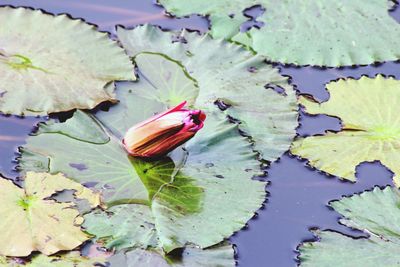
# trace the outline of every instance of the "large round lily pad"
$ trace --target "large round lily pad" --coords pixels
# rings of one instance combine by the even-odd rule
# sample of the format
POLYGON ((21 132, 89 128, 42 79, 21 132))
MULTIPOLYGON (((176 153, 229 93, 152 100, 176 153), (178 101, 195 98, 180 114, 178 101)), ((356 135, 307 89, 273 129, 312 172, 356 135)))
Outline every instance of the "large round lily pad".
POLYGON ((8 114, 43 115, 50 113, 70 110, 75 108, 84 109, 90 109, 104 101, 115 101, 114 87, 105 85, 115 80, 130 80, 134 79, 133 67, 128 57, 115 41, 110 40, 107 33, 98 32, 95 26, 88 24, 81 20, 73 19, 66 15, 54 16, 41 11, 24 8, 0 7, 0 112, 8 114))
MULTIPOLYGON (((121 138, 132 125, 166 109, 174 100, 176 89, 180 87, 181 81, 194 92, 196 87, 193 79, 179 75, 170 76, 169 73, 185 72, 180 65, 161 55, 143 54, 140 61, 158 62, 171 66, 162 74, 172 79, 162 80, 159 72, 146 72, 137 83, 124 83, 118 87, 118 96, 121 101, 107 112, 99 112, 94 116, 77 110, 72 118, 63 123, 50 122, 40 125, 38 132, 27 140, 27 144, 23 147, 19 163, 22 170, 37 170, 64 173, 85 185, 92 186, 102 191, 105 200, 109 206, 125 203, 146 205, 154 219, 155 227, 161 245, 167 252, 190 243, 204 247, 208 247, 220 242, 245 225, 265 199, 265 183, 251 178, 261 173, 260 164, 249 140, 239 134, 238 125, 230 123, 224 114, 215 106, 208 107, 206 125, 183 148, 178 148, 167 158, 156 161, 146 161, 130 157, 121 145, 121 138), (154 87, 164 81, 163 86, 154 87)), ((127 240, 128 244, 141 244, 143 241, 127 240)), ((139 63, 139 71, 144 70, 139 63)))

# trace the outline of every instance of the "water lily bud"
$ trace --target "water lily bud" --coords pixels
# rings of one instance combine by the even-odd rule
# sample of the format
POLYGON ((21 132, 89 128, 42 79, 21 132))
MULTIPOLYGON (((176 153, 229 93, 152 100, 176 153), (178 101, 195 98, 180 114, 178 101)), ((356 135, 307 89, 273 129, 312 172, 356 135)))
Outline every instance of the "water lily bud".
POLYGON ((141 157, 158 157, 163 156, 190 139, 203 127, 206 116, 204 112, 200 110, 189 110, 184 108, 186 100, 179 105, 164 112, 156 115, 143 122, 136 124, 127 131, 123 140, 123 145, 130 155, 141 157))

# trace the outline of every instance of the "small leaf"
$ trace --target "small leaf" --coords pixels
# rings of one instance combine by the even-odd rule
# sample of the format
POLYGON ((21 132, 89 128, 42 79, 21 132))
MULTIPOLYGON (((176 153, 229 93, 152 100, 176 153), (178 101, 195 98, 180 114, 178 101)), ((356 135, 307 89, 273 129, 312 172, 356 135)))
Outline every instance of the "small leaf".
POLYGON ((363 162, 372 162, 377 160, 394 172, 394 183, 400 187, 400 169, 398 163, 400 159, 400 149, 397 141, 400 136, 400 121, 396 118, 400 111, 397 100, 400 96, 400 82, 392 78, 387 78, 379 75, 375 78, 363 77, 359 80, 349 79, 328 83, 327 88, 330 94, 330 99, 324 103, 319 103, 312 99, 302 97, 299 102, 305 107, 305 111, 310 114, 324 114, 340 118, 343 126, 341 132, 328 132, 324 135, 300 138, 293 143, 291 150, 292 154, 308 159, 311 166, 346 180, 356 181, 355 172, 356 166, 363 162))
POLYGON ((104 101, 116 101, 113 91, 115 86, 108 83, 115 80, 134 80, 133 67, 129 59, 121 48, 104 33, 98 32, 95 27, 77 19, 72 19, 65 14, 56 16, 50 15, 39 10, 34 10, 26 8, 14 8, 5 6, 0 8, 0 72, 0 111, 5 114, 28 115, 44 115, 55 112, 66 111, 76 108, 83 109, 90 109, 104 101))
POLYGON ((47 255, 50 255, 61 250, 71 250, 78 246, 90 238, 80 230, 79 223, 82 219, 72 203, 57 203, 56 201, 49 199, 54 193, 67 189, 71 189, 76 190, 76 196, 80 198, 85 198, 95 205, 98 203, 99 195, 88 191, 89 190, 76 183, 66 178, 62 174, 52 175, 45 173, 38 173, 28 172, 26 176, 24 189, 17 187, 10 180, 0 179, 0 189, 2 193, 0 196, 0 215, 4 218, 8 218, 0 223, 0 230, 3 234, 3 238, 0 242, 0 254, 8 256, 28 256, 33 251, 39 251, 47 255))
POLYGON ((361 230, 369 234, 369 238, 352 238, 342 234, 329 231, 316 231, 316 235, 320 238, 318 242, 306 242, 299 247, 301 266, 307 267, 332 266, 338 267, 353 266, 363 266, 367 267, 384 266, 398 266, 400 259, 398 252, 400 248, 399 242, 400 232, 399 221, 400 223, 400 212, 399 208, 400 196, 398 189, 387 187, 384 189, 375 188, 372 192, 365 192, 359 195, 344 198, 338 201, 331 202, 331 206, 344 217, 340 222, 349 227, 361 230))

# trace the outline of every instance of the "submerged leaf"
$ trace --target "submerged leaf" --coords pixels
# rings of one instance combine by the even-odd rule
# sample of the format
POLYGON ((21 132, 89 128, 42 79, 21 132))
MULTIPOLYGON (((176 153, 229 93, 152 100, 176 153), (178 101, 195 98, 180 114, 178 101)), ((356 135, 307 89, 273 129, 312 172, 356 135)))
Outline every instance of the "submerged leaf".
MULTIPOLYGON (((240 129, 252 137, 255 142, 255 148, 261 153, 263 158, 269 161, 274 161, 284 152, 288 149, 294 136, 297 125, 297 109, 295 93, 287 78, 280 75, 278 69, 266 64, 263 57, 255 56, 239 46, 213 39, 206 35, 200 36, 196 33, 184 32, 163 32, 161 29, 148 25, 129 30, 118 28, 118 35, 124 47, 134 59, 140 70, 142 79, 150 81, 145 87, 142 82, 140 90, 143 96, 161 101, 171 106, 186 99, 188 95, 194 96, 191 104, 200 109, 213 109, 215 101, 220 103, 226 114, 241 122, 240 129), (181 88, 182 73, 171 67, 173 62, 179 63, 182 67, 185 74, 194 81, 198 89, 183 83, 181 88), (168 91, 163 90, 164 84, 171 85, 168 91), (159 71, 164 78, 160 78, 159 71), (170 98, 170 102, 165 101, 170 98)), ((133 89, 139 87, 132 84, 133 89)))
POLYGON ((72 203, 57 203, 56 201, 49 199, 54 193, 67 189, 71 189, 76 190, 76 196, 80 198, 85 198, 90 201, 95 206, 100 195, 88 191, 86 188, 66 178, 62 174, 52 175, 45 173, 38 173, 28 172, 26 176, 24 189, 17 187, 10 180, 0 179, 0 189, 2 193, 0 196, 0 214, 2 218, 6 218, 0 224, 0 230, 3 234, 3 238, 0 242, 0 254, 8 256, 28 256, 33 251, 39 251, 47 255, 52 254, 61 250, 69 250, 78 246, 83 242, 90 238, 81 231, 79 226, 82 219, 72 203))
POLYGON ((371 192, 365 192, 359 195, 344 198, 338 201, 331 202, 331 206, 345 217, 340 222, 349 227, 361 230, 369 234, 369 238, 352 238, 342 234, 329 231, 317 231, 316 234, 319 238, 319 242, 306 242, 299 247, 301 266, 307 267, 332 266, 338 267, 353 266, 373 267, 378 266, 398 266, 400 261, 400 257, 398 253, 400 246, 400 208, 399 210, 400 196, 398 190, 387 186, 384 190, 376 188, 371 192))
POLYGON ((363 77, 359 80, 350 79, 329 83, 326 87, 330 94, 330 99, 324 103, 319 103, 312 99, 302 97, 299 102, 305 107, 305 111, 310 114, 324 114, 342 119, 342 130, 338 132, 328 132, 324 135, 300 138, 293 143, 291 150, 292 154, 308 159, 311 166, 338 177, 352 181, 356 181, 355 172, 356 166, 363 162, 370 162, 378 160, 384 165, 394 172, 394 183, 400 187, 400 169, 398 163, 400 159, 400 149, 398 141, 400 134, 400 121, 398 117, 400 110, 397 100, 400 96, 400 82, 392 78, 387 78, 379 75, 375 78, 363 77))
POLYGON ((122 49, 104 33, 98 32, 95 27, 77 19, 72 19, 65 14, 56 16, 50 15, 38 10, 33 10, 25 8, 0 7, 0 84, 0 111, 7 114, 44 115, 50 113, 70 110, 75 108, 90 109, 104 101, 115 101, 112 84, 105 86, 115 80, 134 80, 133 67, 129 59, 122 49))
POLYGON ((338 0, 334 1, 326 0, 281 1, 271 0, 188 0, 184 1, 176 0, 157 0, 165 7, 168 12, 178 16, 186 16, 194 13, 208 16, 211 23, 211 33, 214 37, 230 39, 234 41, 244 43, 259 54, 264 55, 270 60, 276 62, 304 65, 333 66, 332 67, 373 63, 399 59, 400 49, 400 25, 388 14, 389 2, 393 4, 394 0, 373 0, 369 1, 359 0, 338 0), (249 19, 242 12, 252 6, 260 6, 266 11, 256 20, 264 25, 261 29, 253 28, 245 33, 240 31, 241 25, 249 19))
POLYGON ((110 258, 110 267, 116 267, 123 266, 132 267, 141 266, 164 267, 174 266, 177 267, 231 267, 235 266, 234 251, 231 245, 223 244, 204 250, 190 246, 186 247, 181 254, 175 257, 171 256, 164 257, 156 251, 137 249, 132 250, 125 253, 118 253, 110 258))

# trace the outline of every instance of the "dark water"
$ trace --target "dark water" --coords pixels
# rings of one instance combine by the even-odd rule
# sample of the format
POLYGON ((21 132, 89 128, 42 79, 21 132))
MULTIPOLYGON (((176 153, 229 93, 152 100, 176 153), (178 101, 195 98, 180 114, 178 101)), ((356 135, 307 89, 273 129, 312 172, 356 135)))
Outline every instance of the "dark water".
MULTIPOLYGON (((362 235, 362 233, 349 230, 337 223, 339 215, 325 206, 329 201, 335 199, 371 188, 376 185, 392 184, 391 179, 392 173, 378 163, 363 163, 357 169, 358 183, 340 182, 336 177, 329 177, 315 170, 308 168, 304 162, 285 154, 280 160, 272 164, 268 177, 270 184, 267 189, 270 195, 264 209, 260 210, 257 216, 248 223, 248 227, 234 235, 231 239, 238 249, 238 265, 244 267, 253 267, 264 266, 279 267, 296 266, 296 246, 302 241, 314 238, 308 228, 316 227, 335 230, 354 236, 362 235)), ((115 23, 131 26, 148 22, 172 29, 178 29, 182 27, 204 31, 208 26, 206 21, 197 16, 183 19, 173 19, 164 16, 162 8, 156 6, 149 0, 120 0, 116 1, 102 0, 2 0, 0 4, 9 4, 41 8, 54 13, 68 13, 75 17, 83 17, 89 22, 99 25, 102 30, 113 31, 115 23)), ((342 77, 359 77, 363 75, 374 76, 379 73, 390 75, 400 78, 400 69, 398 63, 386 63, 378 66, 369 66, 356 68, 320 69, 310 67, 300 68, 278 66, 283 74, 291 77, 299 92, 311 94, 320 100, 325 100, 329 97, 324 84, 342 77)), ((15 164, 10 160, 14 157, 17 146, 23 144, 26 137, 34 126, 40 119, 9 117, 0 116, 0 172, 7 177, 15 178, 17 174, 13 170, 15 164)), ((340 122, 336 119, 325 116, 309 116, 302 114, 298 134, 303 136, 322 133, 327 129, 340 130, 340 122)), ((257 20, 250 18, 245 27, 257 26, 257 20)), ((400 11, 397 9, 390 14, 396 19, 400 20, 400 11)), ((250 9, 247 15, 255 17, 259 11, 250 9)))

